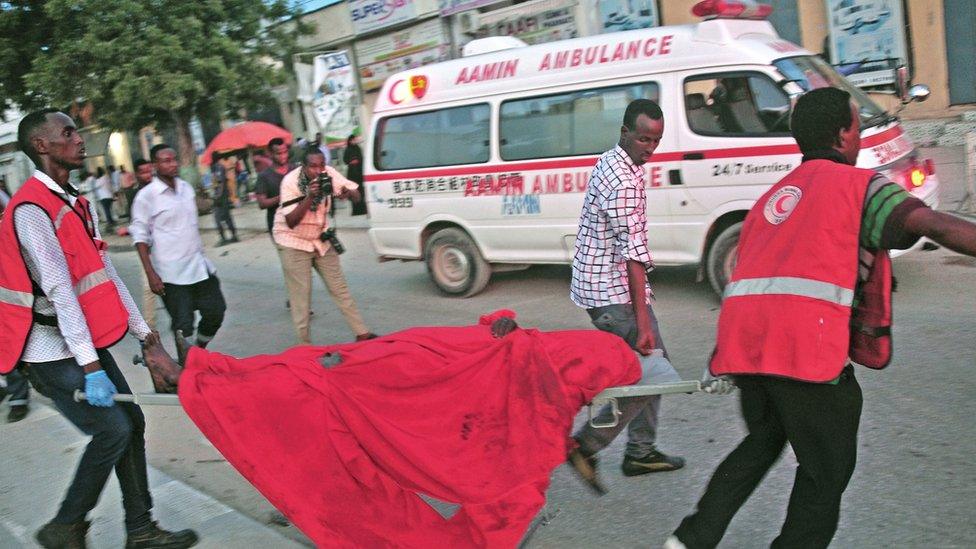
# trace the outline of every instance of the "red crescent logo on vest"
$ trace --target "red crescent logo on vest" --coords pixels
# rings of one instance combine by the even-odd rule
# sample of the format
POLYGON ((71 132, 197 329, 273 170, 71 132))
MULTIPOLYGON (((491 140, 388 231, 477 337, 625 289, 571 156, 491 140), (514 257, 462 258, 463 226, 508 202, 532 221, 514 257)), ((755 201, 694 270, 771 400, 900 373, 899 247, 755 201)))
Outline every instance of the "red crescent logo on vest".
POLYGON ((778 190, 768 199, 764 208, 764 215, 766 220, 773 225, 778 225, 788 218, 802 197, 802 190, 794 186, 787 186, 778 190))

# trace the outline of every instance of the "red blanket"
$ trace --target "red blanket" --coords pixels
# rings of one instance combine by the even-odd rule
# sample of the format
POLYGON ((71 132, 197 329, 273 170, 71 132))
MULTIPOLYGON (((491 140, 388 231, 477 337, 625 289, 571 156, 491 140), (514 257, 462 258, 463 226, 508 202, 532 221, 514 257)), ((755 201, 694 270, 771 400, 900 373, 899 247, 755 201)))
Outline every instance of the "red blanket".
POLYGON ((565 461, 572 421, 581 406, 606 387, 634 383, 641 374, 635 355, 619 337, 597 331, 542 332, 520 329, 500 339, 492 338, 488 326, 414 328, 362 343, 297 347, 280 354, 241 359, 193 348, 179 384, 180 403, 199 428, 238 471, 320 547, 515 547, 543 503, 551 471, 565 461), (459 504, 461 508, 447 520, 417 494, 459 504), (338 353, 342 363, 327 368, 318 359, 328 353, 338 353))

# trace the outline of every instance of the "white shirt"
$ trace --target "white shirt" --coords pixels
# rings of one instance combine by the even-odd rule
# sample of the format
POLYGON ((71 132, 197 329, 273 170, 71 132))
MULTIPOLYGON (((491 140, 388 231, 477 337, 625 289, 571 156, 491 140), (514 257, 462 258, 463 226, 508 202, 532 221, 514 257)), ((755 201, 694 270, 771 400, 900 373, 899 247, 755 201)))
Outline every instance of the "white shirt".
POLYGON ((96 179, 94 193, 97 200, 109 199, 113 198, 113 193, 111 179, 107 174, 96 179))
POLYGON ((155 271, 165 284, 189 285, 205 280, 216 271, 214 265, 205 257, 198 227, 198 214, 194 189, 179 177, 173 189, 156 176, 148 185, 137 193, 132 206, 132 219, 128 229, 134 243, 144 243, 150 246, 150 258, 155 271))
MULTIPOLYGON (((67 263, 48 214, 38 206, 24 203, 14 211, 15 230, 21 245, 21 255, 32 279, 36 281, 45 295, 36 297, 33 309, 40 314, 58 317, 58 327, 36 324, 32 327, 21 358, 23 362, 42 363, 74 357, 81 366, 98 360, 89 329, 75 293, 67 263)), ((116 286, 123 303, 129 314, 128 329, 139 339, 143 339, 151 332, 126 287, 119 277, 107 253, 100 252, 107 273, 116 286)), ((37 171, 32 175, 73 206, 78 199, 65 193, 62 188, 43 172, 37 171)), ((95 237, 100 239, 96 209, 89 201, 89 211, 94 225, 95 237)))
POLYGON ((331 152, 328 146, 323 144, 319 146, 319 150, 323 153, 324 158, 326 166, 331 164, 331 152))

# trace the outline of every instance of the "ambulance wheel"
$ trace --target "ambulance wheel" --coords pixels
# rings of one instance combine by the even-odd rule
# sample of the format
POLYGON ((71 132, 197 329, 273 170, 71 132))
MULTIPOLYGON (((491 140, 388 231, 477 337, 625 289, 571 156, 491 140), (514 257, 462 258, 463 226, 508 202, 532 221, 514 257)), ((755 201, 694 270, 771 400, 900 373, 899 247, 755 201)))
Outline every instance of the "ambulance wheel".
POLYGON ((485 288, 491 276, 491 267, 482 257, 476 245, 467 233, 458 228, 445 228, 434 233, 427 240, 425 246, 425 260, 428 272, 435 285, 443 292, 449 295, 467 297, 473 296, 485 288))
POLYGON ((708 279, 714 290, 721 298, 726 285, 730 279, 737 260, 737 252, 742 223, 738 222, 724 229, 715 239, 710 247, 706 262, 706 268, 708 279))

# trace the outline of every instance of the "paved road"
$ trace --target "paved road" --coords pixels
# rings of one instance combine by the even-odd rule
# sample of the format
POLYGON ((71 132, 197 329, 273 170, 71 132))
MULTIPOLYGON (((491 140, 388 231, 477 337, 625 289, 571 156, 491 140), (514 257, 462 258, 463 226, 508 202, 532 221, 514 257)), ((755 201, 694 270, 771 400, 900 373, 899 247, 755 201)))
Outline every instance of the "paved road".
MULTIPOLYGON (((888 371, 858 371, 865 396, 858 467, 847 493, 835 547, 976 546, 976 485, 974 476, 976 392, 976 260, 938 250, 911 254, 894 262, 900 288, 895 299, 895 359, 888 371)), ((689 465, 682 471, 629 479, 619 474, 623 438, 603 453, 603 472, 611 494, 597 499, 584 490, 563 466, 554 473, 548 508, 553 520, 538 529, 528 547, 613 547, 658 546, 692 507, 717 463, 733 448, 743 433, 735 397, 714 397, 701 394, 664 397, 660 447, 686 457, 689 465)), ((353 292, 371 329, 382 334, 417 325, 460 325, 474 323, 480 314, 504 307, 518 311, 520 324, 550 330, 589 328, 588 318, 567 300, 569 267, 541 267, 496 276, 485 292, 466 301, 437 295, 421 264, 392 262, 377 264, 362 229, 347 229, 340 234, 348 250, 342 261, 353 292)), ((217 265, 229 306, 226 324, 213 343, 213 349, 240 356, 279 351, 294 343, 277 257, 266 234, 253 233, 240 244, 207 250, 217 265)), ((266 522, 273 508, 221 458, 178 408, 147 408, 150 463, 164 473, 261 522, 266 522)), ((696 283, 694 268, 661 268, 652 275, 663 334, 678 371, 687 379, 697 378, 711 350, 719 304, 706 283, 696 283)), ((784 515, 795 463, 789 449, 733 523, 723 543, 727 547, 764 546, 774 538, 784 515)), ((353 338, 319 281, 314 287, 312 341, 325 343, 353 338)), ((140 289, 137 258, 133 252, 119 252, 113 258, 130 288, 140 289)), ((939 166, 944 177, 961 171, 957 153, 934 151, 947 157, 939 166)), ((148 389, 148 376, 135 366, 126 369, 133 386, 148 389)), ((116 348, 116 358, 130 356, 136 345, 128 341, 116 348)), ((293 528, 273 528, 300 543, 308 541, 293 528)), ((944 205, 962 196, 958 187, 947 185, 944 205)))

